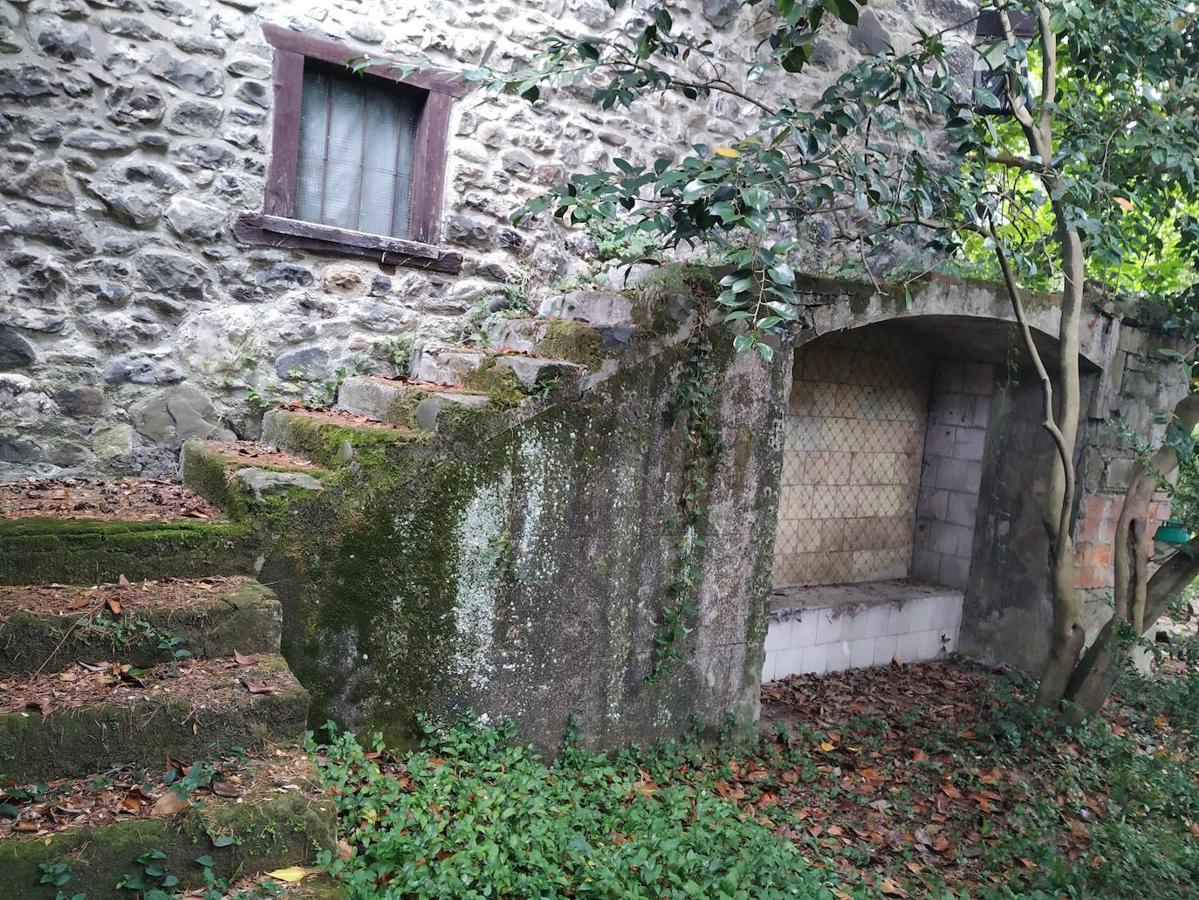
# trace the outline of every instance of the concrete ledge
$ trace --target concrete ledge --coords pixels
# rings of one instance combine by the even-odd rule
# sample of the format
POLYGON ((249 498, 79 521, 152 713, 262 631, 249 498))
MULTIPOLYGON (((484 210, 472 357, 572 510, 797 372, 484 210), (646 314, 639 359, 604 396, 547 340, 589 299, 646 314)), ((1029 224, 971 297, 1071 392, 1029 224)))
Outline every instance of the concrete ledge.
POLYGON ((894 659, 907 662, 935 659, 956 649, 962 611, 963 593, 938 585, 906 581, 885 581, 856 584, 787 587, 775 591, 765 644, 766 655, 762 677, 764 682, 794 674, 817 674, 890 663, 894 659))

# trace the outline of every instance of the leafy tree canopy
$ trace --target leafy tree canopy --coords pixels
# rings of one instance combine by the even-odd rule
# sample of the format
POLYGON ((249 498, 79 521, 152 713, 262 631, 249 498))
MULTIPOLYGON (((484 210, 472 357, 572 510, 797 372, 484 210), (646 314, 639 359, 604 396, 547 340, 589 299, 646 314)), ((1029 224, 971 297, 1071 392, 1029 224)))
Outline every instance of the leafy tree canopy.
POLYGON ((764 335, 791 331, 803 315, 795 297, 793 263, 810 266, 817 246, 838 246, 842 257, 904 273, 947 264, 993 272, 997 244, 1027 287, 1061 284, 1061 223, 1077 230, 1085 245, 1087 275, 1125 294, 1177 293, 1196 280, 1191 250, 1199 234, 1199 22, 1189 4, 1164 0, 1051 0, 1041 5, 1055 58, 1046 66, 1044 42, 1012 25, 1020 6, 1003 0, 983 0, 982 12, 1004 11, 1009 30, 977 49, 984 78, 951 67, 953 42, 975 34, 972 20, 938 33, 919 33, 909 46, 864 59, 837 78, 815 104, 799 104, 790 80, 807 77, 817 32, 859 20, 858 0, 743 0, 767 33, 752 62, 740 65, 677 26, 665 0, 604 37, 554 36, 530 66, 508 74, 479 69, 470 76, 539 104, 550 85, 588 84, 595 102, 605 108, 630 107, 648 96, 672 92, 692 101, 724 92, 752 113, 739 140, 726 146, 693 145, 680 159, 614 160, 612 169, 576 174, 526 207, 522 216, 549 210, 566 223, 602 222, 663 252, 700 244, 733 267, 718 299, 729 320, 745 319, 750 329, 737 340, 770 356, 764 335))

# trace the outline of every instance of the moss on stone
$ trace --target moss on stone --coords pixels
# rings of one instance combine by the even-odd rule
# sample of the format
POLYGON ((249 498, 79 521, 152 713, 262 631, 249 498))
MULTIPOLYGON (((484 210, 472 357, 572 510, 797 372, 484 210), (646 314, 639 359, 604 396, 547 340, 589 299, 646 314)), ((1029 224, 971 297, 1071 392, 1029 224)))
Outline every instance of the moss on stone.
POLYGON ((597 369, 603 362, 604 354, 602 338, 596 328, 585 323, 566 319, 552 318, 547 321, 545 335, 536 345, 535 352, 539 355, 551 358, 562 359, 597 369))
POLYGON ((401 457, 411 445, 419 445, 427 436, 419 432, 402 431, 392 428, 340 424, 285 410, 274 410, 269 414, 271 439, 288 450, 299 454, 328 469, 343 467, 353 461, 375 464, 401 457))
MULTIPOLYGON (((305 790, 271 795, 259 801, 237 803, 215 800, 201 802, 168 819, 142 819, 68 831, 48 837, 18 837, 0 843, 0 869, 3 873, 8 897, 53 899, 56 888, 40 884, 42 865, 65 864, 71 879, 64 889, 68 896, 80 890, 91 900, 118 900, 130 894, 115 887, 124 875, 144 874, 136 858, 148 850, 158 850, 167 857, 159 863, 165 871, 179 878, 179 890, 202 887, 205 870, 194 861, 205 854, 213 859, 213 875, 227 879, 294 865, 311 865, 318 849, 333 848, 336 823, 334 809, 307 784, 305 790), (229 846, 215 847, 212 838, 228 834, 235 839, 229 846)), ((340 888, 326 880, 317 893, 302 895, 317 898, 338 898, 340 888)))
POLYGON ((280 630, 280 606, 272 593, 257 582, 249 582, 228 591, 205 596, 203 602, 183 610, 144 609, 133 619, 97 619, 93 624, 77 625, 82 613, 42 616, 19 610, 11 613, 0 623, 0 673, 26 673, 47 666, 52 672, 74 662, 96 663, 114 658, 143 668, 172 661, 175 647, 162 645, 163 637, 177 637, 181 646, 199 658, 229 657, 237 650, 247 654, 277 653, 280 630))
POLYGON ((131 579, 176 577, 180 578, 246 573, 252 570, 255 549, 252 529, 244 524, 176 522, 132 522, 112 520, 67 520, 36 518, 0 520, 0 584, 20 584, 52 582, 93 584, 113 580, 122 574, 131 579))
POLYGON ((245 514, 247 499, 244 490, 239 490, 237 485, 231 481, 227 460, 198 441, 187 441, 181 450, 180 480, 192 490, 232 516, 239 517, 245 514))
POLYGON ((464 382, 468 388, 486 394, 495 405, 504 408, 514 408, 520 406, 528 397, 527 391, 513 370, 497 366, 495 360, 489 358, 478 368, 467 375, 464 382))

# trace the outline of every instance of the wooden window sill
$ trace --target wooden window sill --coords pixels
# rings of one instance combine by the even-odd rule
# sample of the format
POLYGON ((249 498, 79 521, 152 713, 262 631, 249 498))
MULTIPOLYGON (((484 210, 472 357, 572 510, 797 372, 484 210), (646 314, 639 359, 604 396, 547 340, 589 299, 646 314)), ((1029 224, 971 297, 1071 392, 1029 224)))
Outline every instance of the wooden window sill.
POLYGON ((238 239, 251 244, 306 250, 331 255, 364 258, 386 265, 403 266, 453 274, 461 271, 462 257, 460 253, 443 250, 433 245, 259 213, 244 213, 236 219, 233 230, 238 239))

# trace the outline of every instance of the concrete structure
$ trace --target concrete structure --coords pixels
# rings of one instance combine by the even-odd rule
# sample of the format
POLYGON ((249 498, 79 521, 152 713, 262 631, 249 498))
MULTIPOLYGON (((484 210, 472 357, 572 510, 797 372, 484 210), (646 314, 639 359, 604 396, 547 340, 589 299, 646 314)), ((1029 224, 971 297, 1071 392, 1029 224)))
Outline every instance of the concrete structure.
MULTIPOLYGON (((972 657, 1036 672, 1046 653, 1045 537, 1038 513, 1046 462, 1053 450, 1040 424, 1040 390, 1015 329, 1009 304, 1001 286, 934 280, 904 306, 863 287, 816 280, 811 285, 813 328, 796 349, 786 431, 773 577, 775 586, 763 678, 882 662, 930 659, 957 649, 972 657)), ((1110 614, 1112 541, 1134 452, 1116 436, 1115 423, 1127 418, 1141 433, 1160 440, 1164 431, 1152 423, 1156 411, 1170 408, 1188 390, 1183 373, 1158 351, 1170 342, 1095 308, 1085 322, 1082 345, 1087 420, 1076 456, 1082 488, 1075 530, 1079 586, 1087 591, 1088 629, 1095 633, 1110 614)), ((1041 352, 1054 359, 1057 311, 1052 297, 1033 297, 1029 314, 1041 352)), ((1164 518, 1165 506, 1158 503, 1152 514, 1164 518)))

